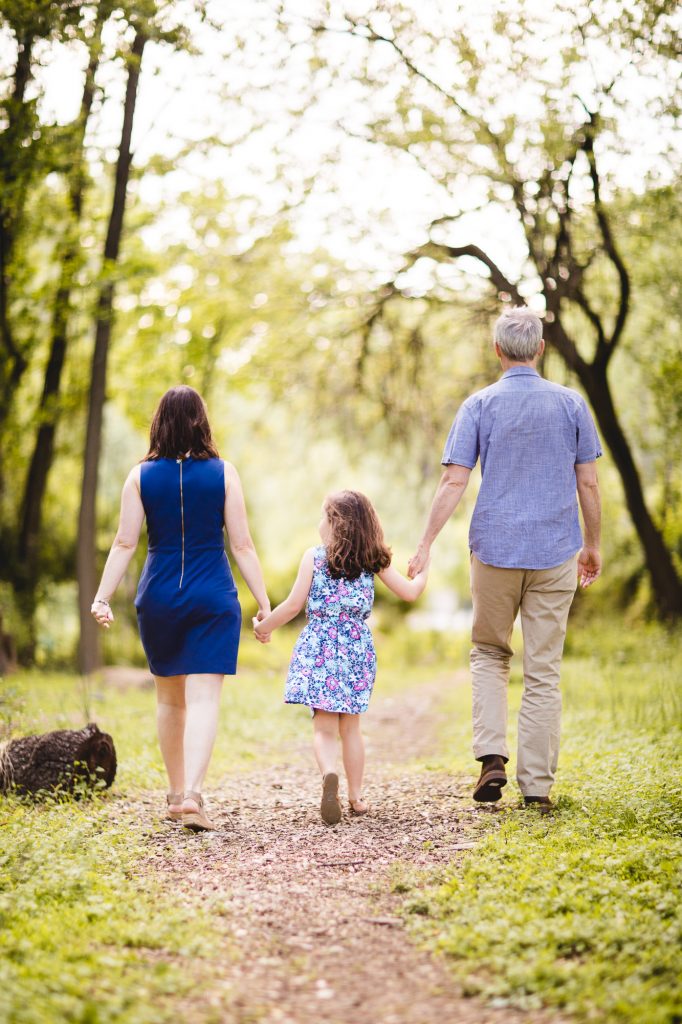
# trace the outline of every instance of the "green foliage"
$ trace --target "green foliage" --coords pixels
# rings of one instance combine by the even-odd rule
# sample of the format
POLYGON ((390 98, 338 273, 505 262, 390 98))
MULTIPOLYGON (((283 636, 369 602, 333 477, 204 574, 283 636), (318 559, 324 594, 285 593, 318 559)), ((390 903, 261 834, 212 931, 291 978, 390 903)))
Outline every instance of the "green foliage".
MULTIPOLYGON (((625 631, 603 622, 573 639, 573 649, 591 654, 566 658, 563 671, 564 706, 563 747, 556 790, 559 812, 550 819, 539 818, 533 810, 514 810, 514 798, 505 800, 500 814, 478 819, 485 837, 437 887, 409 898, 407 906, 419 935, 445 953, 468 993, 482 993, 496 1005, 555 1006, 584 1019, 622 1024, 675 1024, 682 1010, 678 980, 682 971, 682 908, 679 889, 679 865, 682 852, 682 705, 678 689, 682 666, 679 634, 668 636, 659 629, 625 631)), ((460 746, 464 723, 447 730, 460 746)), ((517 708, 521 688, 511 686, 512 708, 517 708)), ((452 710, 464 714, 462 697, 458 694, 452 710)), ((462 751, 451 763, 464 767, 466 755, 462 751)))
MULTIPOLYGON (((111 1021, 144 1024, 177 1020, 177 1001, 215 972, 217 959, 235 956, 210 901, 188 914, 176 891, 155 878, 149 865, 140 871, 149 833, 159 829, 166 781, 155 736, 153 690, 112 683, 87 685, 71 676, 20 673, 0 689, 0 740, 14 734, 78 726, 91 717, 114 736, 120 768, 113 790, 93 799, 76 801, 63 796, 33 804, 13 798, 0 798, 0 963, 0 1019, 17 1024, 38 1024, 59 1020, 95 1024, 111 1021), (159 807, 140 820, 139 809, 130 809, 125 797, 156 787, 159 807)), ((305 714, 284 706, 282 699, 283 674, 291 648, 289 636, 277 647, 259 648, 259 674, 247 670, 225 684, 218 741, 208 782, 209 788, 224 773, 242 769, 258 759, 277 758, 283 742, 310 729, 305 714)))
MULTIPOLYGON (((546 257, 556 243, 564 209, 586 296, 609 327, 618 288, 594 225, 589 174, 583 153, 569 176, 567 162, 586 117, 580 98, 604 104, 596 135, 597 155, 628 150, 627 113, 639 96, 627 76, 607 85, 612 60, 650 85, 653 109, 673 116, 676 80, 670 73, 671 9, 669 3, 560 5, 550 14, 518 0, 489 11, 449 5, 424 17, 411 3, 385 3, 355 21, 341 19, 333 36, 300 24, 295 46, 258 14, 225 63, 243 140, 166 138, 159 155, 137 148, 119 265, 98 507, 100 566, 114 534, 122 480, 145 450, 147 428, 160 393, 181 380, 205 393, 221 452, 236 463, 244 479, 252 527, 275 598, 285 594, 302 550, 314 541, 317 507, 328 490, 357 485, 375 499, 399 563, 411 553, 436 480, 442 442, 461 399, 497 375, 489 329, 500 302, 475 263, 453 262, 437 246, 467 244, 496 220, 504 241, 498 261, 507 274, 519 267, 525 296, 537 295, 545 275, 521 265, 532 241, 546 257), (280 118, 294 131, 337 88, 357 97, 351 131, 374 140, 371 161, 416 165, 424 183, 424 210, 434 212, 430 248, 402 257, 393 249, 392 215, 401 219, 404 209, 379 209, 368 225, 334 193, 339 150, 325 167, 306 166, 274 148, 267 168, 254 173, 252 195, 212 178, 216 155, 244 145, 248 163, 262 128, 258 96, 266 79, 272 104, 280 81, 287 97, 293 66, 300 93, 280 118), (311 233, 309 207, 323 189, 333 231, 311 233), (368 234, 377 240, 376 262, 352 251, 368 234)), ((28 627, 11 594, 18 575, 14 552, 27 468, 42 413, 38 413, 64 241, 76 241, 64 378, 51 412, 60 418, 39 546, 37 663, 56 667, 71 664, 75 641, 74 560, 94 302, 111 187, 112 155, 96 123, 89 127, 82 218, 76 226, 67 199, 79 122, 52 124, 35 97, 44 79, 36 73, 23 114, 28 146, 3 148, 4 160, 34 159, 34 178, 7 166, 21 196, 22 229, 12 236, 11 318, 15 339, 28 359, 2 441, 5 488, 0 487, 0 573, 10 585, 0 591, 5 627, 20 642, 28 627)), ((653 513, 680 567, 682 558, 679 324, 679 188, 662 185, 675 159, 666 151, 652 177, 620 181, 613 160, 604 174, 603 201, 633 281, 628 327, 609 371, 612 387, 653 513)), ((176 58, 183 74, 192 63, 189 28, 210 47, 217 41, 200 2, 179 6, 136 0, 110 9, 98 81, 120 80, 131 21, 159 16, 149 28, 161 71, 176 58)), ((651 612, 651 595, 639 545, 625 511, 620 480, 607 456, 604 462, 606 581, 599 592, 634 618, 651 612)), ((49 69, 65 38, 83 65, 94 48, 93 5, 34 3, 3 5, 6 24, 39 26, 41 63, 49 69)), ((118 629, 106 638, 107 656, 141 661, 130 601, 143 554, 141 549, 117 600, 118 629)), ((444 538, 433 579, 466 594, 466 559, 444 538)), ((594 351, 594 327, 577 307, 569 317, 564 302, 561 313, 583 356, 594 351)), ((549 378, 575 387, 575 378, 555 351, 544 362, 549 378)), ((465 519, 476 493, 473 481, 452 533, 464 553, 465 519)), ((669 123, 662 118, 654 141, 664 147, 669 123)), ((110 90, 100 122, 106 125, 117 90, 110 90)), ((1 94, 8 118, 12 76, 1 94)), ((380 613, 401 625, 387 603, 380 613)))

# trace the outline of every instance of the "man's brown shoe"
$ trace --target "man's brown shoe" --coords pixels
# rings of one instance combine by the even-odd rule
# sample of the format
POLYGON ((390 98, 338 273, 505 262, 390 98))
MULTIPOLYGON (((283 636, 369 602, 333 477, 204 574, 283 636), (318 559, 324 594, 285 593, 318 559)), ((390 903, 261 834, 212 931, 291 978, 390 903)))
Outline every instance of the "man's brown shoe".
POLYGON ((555 810, 555 806, 549 796, 538 797, 532 796, 524 796, 524 807, 537 807, 538 812, 543 815, 551 814, 555 810))
POLYGON ((484 758, 479 779, 473 793, 473 799, 478 802, 495 802, 500 800, 502 795, 501 790, 507 783, 507 779, 504 759, 498 755, 491 755, 484 758))

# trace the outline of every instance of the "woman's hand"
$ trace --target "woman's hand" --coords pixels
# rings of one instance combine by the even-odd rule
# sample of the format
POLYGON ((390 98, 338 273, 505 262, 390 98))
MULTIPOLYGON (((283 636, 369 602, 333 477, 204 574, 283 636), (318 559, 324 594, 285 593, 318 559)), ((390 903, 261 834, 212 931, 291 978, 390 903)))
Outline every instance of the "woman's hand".
POLYGON ((91 609, 91 613, 99 625, 106 629, 110 629, 110 625, 114 620, 114 616, 108 601, 101 599, 95 599, 92 604, 91 609))

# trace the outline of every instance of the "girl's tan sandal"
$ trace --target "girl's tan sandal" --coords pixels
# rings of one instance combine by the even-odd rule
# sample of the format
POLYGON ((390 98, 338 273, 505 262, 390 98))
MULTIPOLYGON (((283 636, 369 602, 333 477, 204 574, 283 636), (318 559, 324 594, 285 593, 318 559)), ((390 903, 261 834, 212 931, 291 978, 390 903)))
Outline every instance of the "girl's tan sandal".
POLYGON ((216 830, 216 826, 208 817, 204 808, 204 802, 202 796, 198 792, 189 791, 184 794, 184 801, 190 800, 196 803, 198 808, 197 810, 182 810, 181 820, 183 827, 195 832, 216 830))
POLYGON ((329 825, 334 825, 340 822, 342 815, 342 810, 338 795, 339 784, 338 775, 330 772, 323 776, 323 788, 320 809, 321 816, 324 822, 329 825))
POLYGON ((365 804, 362 808, 356 807, 356 804, 364 802, 360 800, 349 800, 349 808, 351 813, 357 816, 361 816, 367 814, 369 810, 369 806, 365 804))
POLYGON ((167 811, 166 812, 166 819, 173 821, 180 821, 182 817, 182 811, 183 793, 168 793, 166 796, 167 811))

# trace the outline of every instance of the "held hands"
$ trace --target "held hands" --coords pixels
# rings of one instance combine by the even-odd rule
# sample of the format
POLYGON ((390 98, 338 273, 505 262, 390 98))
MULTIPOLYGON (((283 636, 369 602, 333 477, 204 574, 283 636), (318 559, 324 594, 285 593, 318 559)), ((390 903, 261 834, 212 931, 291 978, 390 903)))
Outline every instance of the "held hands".
POLYGON ((579 584, 584 589, 588 587, 600 576, 602 567, 602 561, 600 553, 598 549, 585 546, 579 553, 577 567, 579 584))
POLYGON ((110 625, 114 620, 114 616, 108 601, 100 599, 95 599, 91 606, 91 613, 99 625, 106 629, 110 629, 110 625))
POLYGON ((413 582, 417 585, 417 597, 421 596, 426 588, 428 579, 428 574, 431 562, 430 554, 428 554, 422 567, 413 578, 413 582))
POLYGON ((416 553, 410 560, 408 564, 408 578, 413 579, 420 573, 428 570, 430 562, 430 548, 422 541, 418 546, 416 553))
POLYGON ((260 608, 256 616, 252 618, 252 622, 256 639, 263 644, 269 643, 271 639, 271 633, 267 633, 262 630, 260 632, 258 628, 260 623, 269 613, 269 609, 267 610, 260 608))

